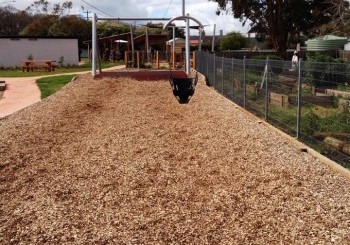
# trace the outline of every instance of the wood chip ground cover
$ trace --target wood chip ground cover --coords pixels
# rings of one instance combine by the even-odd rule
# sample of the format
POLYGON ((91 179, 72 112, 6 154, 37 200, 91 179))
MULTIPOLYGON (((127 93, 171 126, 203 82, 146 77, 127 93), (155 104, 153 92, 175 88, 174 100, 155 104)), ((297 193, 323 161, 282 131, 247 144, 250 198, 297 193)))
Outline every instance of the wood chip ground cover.
POLYGON ((125 78, 102 78, 94 80, 88 75, 83 75, 54 95, 22 111, 0 121, 0 244, 350 244, 350 182, 326 167, 318 160, 307 153, 299 151, 294 145, 262 124, 258 123, 258 119, 237 109, 235 105, 205 85, 204 81, 199 82, 195 95, 187 106, 179 104, 173 96, 170 86, 166 81, 136 81, 125 78))

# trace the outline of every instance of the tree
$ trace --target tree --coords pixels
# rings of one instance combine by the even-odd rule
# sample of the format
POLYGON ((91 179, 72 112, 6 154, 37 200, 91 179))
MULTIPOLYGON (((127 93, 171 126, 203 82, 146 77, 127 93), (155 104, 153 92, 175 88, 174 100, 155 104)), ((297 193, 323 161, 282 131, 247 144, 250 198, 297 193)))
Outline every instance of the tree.
POLYGON ((327 34, 331 33, 340 36, 350 36, 350 9, 349 5, 350 5, 349 1, 335 0, 328 0, 331 6, 333 14, 332 21, 322 26, 321 25, 320 32, 322 34, 327 34))
POLYGON ((288 45, 288 40, 291 35, 299 35, 304 32, 312 31, 323 24, 330 21, 332 14, 328 0, 212 0, 219 3, 219 8, 217 13, 224 11, 231 13, 235 18, 239 18, 243 23, 244 26, 249 21, 252 32, 263 33, 270 37, 275 50, 283 56, 285 56, 288 45))
POLYGON ((27 7, 26 11, 31 12, 33 14, 40 14, 45 13, 43 14, 48 14, 49 4, 49 2, 45 0, 37 0, 39 1, 35 1, 28 7, 27 7))
POLYGON ((19 11, 16 9, 12 7, 9 6, 4 8, 0 8, 0 35, 19 35, 20 32, 32 21, 33 21, 34 17, 30 16, 27 12, 23 11, 19 11))
POLYGON ((29 6, 26 9, 27 12, 32 14, 33 15, 56 15, 61 16, 68 15, 73 6, 73 5, 72 1, 68 1, 64 2, 61 4, 54 4, 52 8, 50 3, 51 2, 49 2, 45 0, 37 0, 39 1, 35 1, 29 6))
POLYGON ((122 34, 123 33, 130 32, 130 26, 124 23, 115 22, 109 21, 102 21, 97 23, 97 28, 99 36, 100 37, 106 37, 114 35, 122 34))
POLYGON ((89 35, 91 39, 91 22, 89 22, 76 16, 65 16, 60 18, 57 22, 53 23, 49 28, 48 33, 49 36, 74 36, 81 37, 89 35))
POLYGON ((45 15, 39 17, 24 28, 20 35, 29 36, 50 36, 50 32, 49 31, 50 27, 54 25, 56 21, 57 23, 59 20, 58 16, 50 15, 45 15))
POLYGON ((248 39, 241 34, 237 32, 232 32, 224 36, 220 41, 220 49, 223 50, 238 50, 244 48, 246 44, 247 40, 248 39))

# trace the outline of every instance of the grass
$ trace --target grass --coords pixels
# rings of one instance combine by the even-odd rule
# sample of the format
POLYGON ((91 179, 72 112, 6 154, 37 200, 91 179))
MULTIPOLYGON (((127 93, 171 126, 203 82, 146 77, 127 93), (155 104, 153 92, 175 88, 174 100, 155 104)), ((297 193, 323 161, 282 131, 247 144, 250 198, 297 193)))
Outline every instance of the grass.
MULTIPOLYGON (((55 93, 61 89, 61 88, 72 80, 72 78, 76 76, 76 74, 69 74, 65 75, 51 76, 40 78, 36 82, 41 92, 41 100, 55 93)), ((70 73, 85 71, 89 71, 91 68, 91 63, 87 63, 78 67, 72 68, 61 68, 49 73, 49 75, 59 74, 70 73)), ((14 77, 18 77, 33 76, 47 74, 47 72, 26 72, 24 73, 18 70, 12 71, 7 70, 9 75, 18 75, 14 77), (23 76, 17 76, 21 74, 23 76)), ((101 64, 102 68, 106 68, 118 65, 124 64, 124 61, 114 63, 108 62, 102 62, 101 64)), ((2 71, 1 76, 4 76, 2 71)))
MULTIPOLYGON (((77 72, 88 71, 92 69, 92 64, 90 63, 86 63, 77 67, 73 67, 65 68, 67 67, 59 68, 55 69, 55 71, 49 72, 44 71, 24 72, 19 68, 17 69, 8 69, 0 70, 0 77, 31 77, 35 76, 52 75, 59 74, 72 73, 77 72)), ((123 65, 124 63, 123 61, 115 62, 113 63, 108 61, 101 62, 101 67, 103 68, 107 68, 119 65, 123 65)))
POLYGON ((337 90, 348 92, 350 92, 350 86, 346 85, 348 86, 343 85, 339 85, 338 87, 337 85, 337 90))
POLYGON ((65 85, 71 81, 73 77, 77 76, 75 75, 60 75, 62 76, 57 76, 41 78, 36 81, 37 84, 41 92, 41 99, 43 99, 53 94, 59 90, 65 85))

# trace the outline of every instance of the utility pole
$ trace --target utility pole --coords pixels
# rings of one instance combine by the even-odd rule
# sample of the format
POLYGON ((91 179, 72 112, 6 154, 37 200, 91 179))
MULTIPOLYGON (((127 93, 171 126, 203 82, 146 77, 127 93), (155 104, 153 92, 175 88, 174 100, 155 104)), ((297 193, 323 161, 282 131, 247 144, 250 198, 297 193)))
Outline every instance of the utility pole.
POLYGON ((83 11, 83 13, 86 13, 86 19, 88 22, 89 18, 89 13, 91 13, 91 11, 83 11))

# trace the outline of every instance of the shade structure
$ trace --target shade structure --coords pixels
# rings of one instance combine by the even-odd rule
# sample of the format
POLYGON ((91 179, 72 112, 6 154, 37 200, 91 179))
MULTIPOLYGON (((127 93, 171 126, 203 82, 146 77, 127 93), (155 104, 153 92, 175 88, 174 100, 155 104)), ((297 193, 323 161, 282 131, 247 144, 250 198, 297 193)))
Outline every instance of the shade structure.
POLYGON ((120 43, 128 43, 128 41, 122 40, 116 40, 113 42, 120 43))

